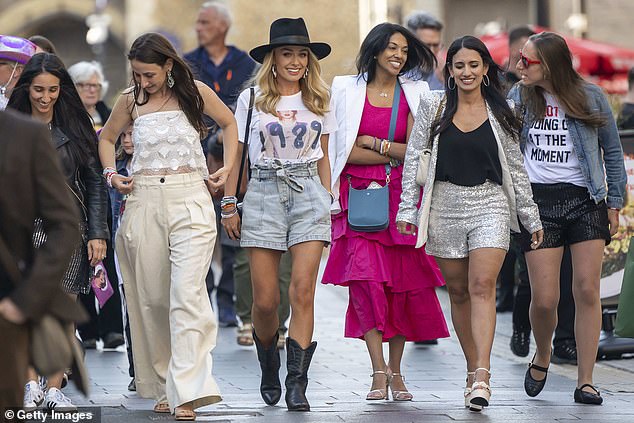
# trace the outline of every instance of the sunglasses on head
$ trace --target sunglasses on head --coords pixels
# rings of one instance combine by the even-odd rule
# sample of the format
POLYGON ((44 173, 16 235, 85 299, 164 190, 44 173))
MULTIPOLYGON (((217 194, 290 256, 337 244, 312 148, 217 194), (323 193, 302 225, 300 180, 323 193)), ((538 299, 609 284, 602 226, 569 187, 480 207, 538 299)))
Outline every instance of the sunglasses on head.
POLYGON ((537 60, 532 60, 528 58, 523 54, 522 50, 520 50, 519 53, 521 62, 524 68, 528 68, 530 65, 535 64, 541 64, 541 61, 537 60))

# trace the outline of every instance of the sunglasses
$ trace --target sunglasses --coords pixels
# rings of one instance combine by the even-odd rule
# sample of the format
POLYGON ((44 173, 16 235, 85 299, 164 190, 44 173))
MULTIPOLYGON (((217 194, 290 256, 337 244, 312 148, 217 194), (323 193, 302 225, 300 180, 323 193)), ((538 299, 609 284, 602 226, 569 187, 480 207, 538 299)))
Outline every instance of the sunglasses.
POLYGON ((528 68, 530 65, 535 64, 541 64, 541 61, 537 60, 532 60, 528 58, 524 55, 523 54, 522 50, 519 51, 520 56, 520 60, 524 68, 528 68))

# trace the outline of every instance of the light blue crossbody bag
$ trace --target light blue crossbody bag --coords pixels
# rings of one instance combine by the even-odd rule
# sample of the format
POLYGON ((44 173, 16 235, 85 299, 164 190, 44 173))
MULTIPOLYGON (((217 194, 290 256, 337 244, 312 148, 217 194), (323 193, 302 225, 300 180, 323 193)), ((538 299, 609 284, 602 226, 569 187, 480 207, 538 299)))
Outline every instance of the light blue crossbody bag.
MULTIPOLYGON (((386 164, 386 182, 384 186, 380 188, 356 189, 352 187, 349 175, 348 178, 349 188, 348 201, 348 222, 352 230, 363 232, 377 232, 386 229, 389 224, 389 187, 391 168, 391 164, 386 164)), ((395 84, 394 97, 391 115, 388 140, 393 143, 395 133, 399 102, 400 102, 401 88, 398 82, 395 84)))

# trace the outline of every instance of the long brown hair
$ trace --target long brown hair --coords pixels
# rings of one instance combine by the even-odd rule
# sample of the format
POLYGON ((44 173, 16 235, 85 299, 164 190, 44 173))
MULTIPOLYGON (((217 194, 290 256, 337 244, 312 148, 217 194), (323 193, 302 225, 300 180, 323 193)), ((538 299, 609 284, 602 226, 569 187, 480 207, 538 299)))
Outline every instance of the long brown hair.
MULTIPOLYGON (((606 118, 595 112, 591 111, 587 95, 584 86, 589 83, 583 79, 573 67, 572 55, 564 39, 560 35, 550 32, 544 32, 530 36, 529 40, 535 47, 536 53, 544 72, 544 77, 549 79, 552 83, 553 93, 565 111, 566 115, 592 127, 599 127, 606 124, 606 118)), ((543 119, 546 111, 546 102, 543 88, 536 86, 522 86, 522 97, 529 110, 536 119, 543 119)))
MULTIPOLYGON (((203 120, 204 102, 196 85, 191 71, 185 62, 179 57, 171 43, 161 34, 151 32, 142 35, 134 41, 127 56, 128 60, 136 60, 148 64, 155 64, 163 67, 169 58, 173 61, 172 73, 175 83, 171 89, 175 95, 181 108, 192 126, 200 133, 202 137, 206 136, 207 128, 203 120)), ((137 81, 133 78, 134 90, 133 88, 134 100, 137 105, 144 105, 149 99, 149 95, 145 91, 141 97, 142 88, 137 81)))
MULTIPOLYGON (((309 110, 319 116, 323 116, 328 112, 330 95, 327 85, 321 77, 321 69, 319 61, 313 52, 308 50, 309 58, 307 67, 308 71, 308 75, 299 81, 303 103, 309 110)), ((272 70, 274 63, 274 58, 275 50, 267 53, 260 68, 254 78, 261 91, 256 100, 255 104, 257 109, 263 112, 275 115, 276 111, 276 107, 281 97, 272 70)))

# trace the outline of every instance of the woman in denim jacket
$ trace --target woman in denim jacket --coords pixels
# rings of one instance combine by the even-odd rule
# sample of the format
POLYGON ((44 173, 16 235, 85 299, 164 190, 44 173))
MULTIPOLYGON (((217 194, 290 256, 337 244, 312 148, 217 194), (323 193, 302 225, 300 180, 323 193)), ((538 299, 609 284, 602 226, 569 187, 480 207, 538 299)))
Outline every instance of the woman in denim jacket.
POLYGON ((551 355, 551 339, 557 322, 556 311, 559 298, 559 271, 564 245, 570 245, 573 263, 573 290, 576 306, 575 331, 578 353, 578 378, 574 396, 575 403, 602 404, 602 398, 593 384, 592 376, 601 326, 600 279, 603 250, 617 231, 619 224, 619 209, 623 206, 626 177, 622 150, 615 122, 606 99, 599 88, 584 81, 573 68, 571 54, 563 38, 556 34, 545 32, 530 37, 522 50, 517 66, 522 80, 508 94, 522 115, 524 122, 521 139, 521 146, 535 201, 538 205, 545 234, 542 246, 531 252, 530 239, 525 231, 522 241, 529 270, 532 295, 530 318, 537 346, 537 351, 525 375, 525 390, 529 396, 537 396, 544 387, 551 355))

